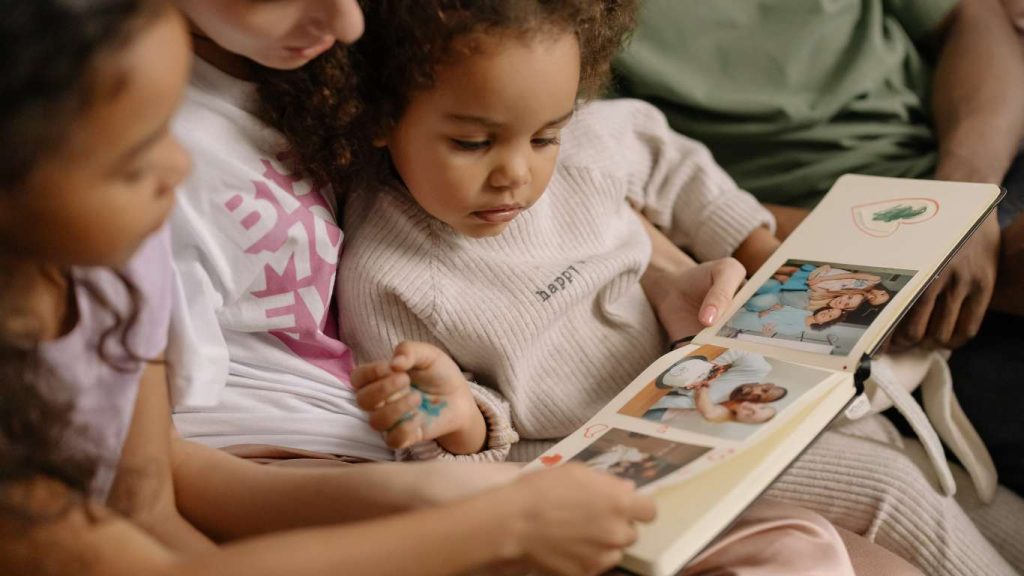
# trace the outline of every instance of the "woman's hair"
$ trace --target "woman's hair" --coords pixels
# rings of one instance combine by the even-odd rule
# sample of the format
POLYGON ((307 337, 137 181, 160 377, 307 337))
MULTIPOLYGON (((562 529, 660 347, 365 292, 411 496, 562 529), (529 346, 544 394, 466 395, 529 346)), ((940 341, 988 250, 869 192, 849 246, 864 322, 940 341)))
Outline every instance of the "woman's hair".
POLYGON ((892 298, 894 294, 894 292, 883 286, 879 283, 864 292, 865 297, 865 301, 868 305, 879 309, 885 307, 892 298), (868 294, 873 291, 877 291, 884 292, 887 296, 886 302, 879 304, 871 304, 868 299, 868 294))
MULTIPOLYGON (((810 329, 819 331, 825 329, 844 320, 847 315, 847 311, 842 311, 836 318, 823 322, 813 321, 810 325, 810 329)), ((820 312, 828 310, 838 310, 827 305, 826 305, 812 312, 812 320, 820 312)))
POLYGON ((348 137, 348 130, 362 109, 357 98, 356 79, 347 46, 337 44, 328 51, 298 70, 281 71, 251 63, 256 80, 258 96, 258 114, 265 122, 279 131, 285 138, 286 163, 294 173, 310 178, 316 186, 327 186, 335 183, 335 173, 338 168, 351 165, 354 157, 353 140, 348 137))
MULTIPOLYGON (((101 60, 125 45, 144 24, 166 7, 164 0, 0 0, 0 59, 6 66, 0 78, 0 145, 5 152, 0 159, 0 195, 29 194, 24 184, 43 159, 59 146, 72 123, 98 98, 107 97, 121 85, 115 67, 101 72, 101 60)), ((0 358, 0 515, 32 516, 7 489, 42 475, 58 480, 77 493, 87 492, 96 468, 94 456, 67 442, 72 435, 71 415, 73 402, 38 356, 38 331, 12 330, 11 318, 20 313, 23 303, 8 301, 12 282, 9 271, 0 269, 0 358)), ((88 289, 101 306, 115 312, 115 323, 104 332, 103 342, 118 337, 123 345, 138 310, 135 289, 128 283, 126 287, 134 302, 127 314, 117 314, 95 289, 88 289)), ((99 355, 118 369, 128 369, 127 364, 113 359, 102 344, 99 355)), ((11 257, 6 248, 0 246, 0 256, 11 257)))
POLYGON ((865 292, 865 300, 858 308, 848 311, 845 321, 851 323, 865 326, 869 326, 886 306, 893 296, 893 292, 879 285, 876 286, 865 292), (888 295, 887 301, 881 304, 876 305, 869 302, 867 298, 867 293, 874 290, 883 291, 888 295))
POLYGON ((479 48, 472 42, 460 42, 475 35, 521 37, 566 32, 574 34, 580 45, 580 96, 587 97, 598 95, 609 78, 610 61, 634 27, 638 0, 363 0, 362 5, 366 21, 366 34, 350 48, 338 46, 299 70, 288 72, 260 71, 259 80, 263 118, 285 135, 293 153, 293 165, 320 184, 332 184, 341 193, 373 182, 388 181, 392 175, 386 152, 372 146, 373 140, 386 134, 401 117, 413 92, 432 88, 439 65, 479 48))

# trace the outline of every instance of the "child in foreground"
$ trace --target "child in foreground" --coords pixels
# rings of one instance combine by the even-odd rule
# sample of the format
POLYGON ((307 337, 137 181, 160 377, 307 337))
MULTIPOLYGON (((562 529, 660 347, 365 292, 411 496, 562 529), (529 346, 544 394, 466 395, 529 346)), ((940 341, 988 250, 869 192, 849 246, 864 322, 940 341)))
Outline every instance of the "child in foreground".
POLYGON ((372 465, 300 470, 260 466, 177 438, 170 423, 164 353, 174 284, 165 222, 174 204, 174 188, 188 171, 188 157, 167 129, 187 80, 190 56, 185 21, 163 0, 35 0, 7 9, 0 28, 0 57, 8 66, 0 87, 0 140, 12 144, 0 167, 0 344, 0 574, 189 575, 462 574, 473 570, 510 567, 560 574, 595 574, 615 564, 635 535, 634 523, 651 520, 654 506, 628 483, 578 467, 516 477, 512 467, 440 465, 372 465), (468 497, 430 508, 431 485, 448 489, 457 482, 468 497), (478 495, 483 477, 493 485, 478 495))
MULTIPOLYGON (((346 250, 339 273, 341 309, 347 339, 363 364, 352 374, 360 405, 371 412, 370 421, 394 446, 431 451, 429 440, 471 423, 447 408, 447 399, 466 393, 465 370, 509 400, 521 442, 512 447, 512 459, 528 460, 584 422, 665 349, 664 335, 639 283, 651 249, 634 207, 666 227, 668 234, 703 256, 726 256, 753 230, 769 222, 766 213, 717 169, 701 146, 671 133, 654 109, 634 101, 577 106, 577 98, 598 90, 611 56, 629 27, 635 7, 628 2, 558 2, 512 1, 459 4, 439 2, 367 2, 367 36, 354 46, 365 109, 359 162, 337 176, 348 194, 345 210, 346 250)), ((829 565, 843 545, 836 535, 798 553, 784 528, 769 545, 774 552, 747 565, 751 573, 849 573, 847 560, 829 565)), ((796 526, 808 511, 762 500, 740 519, 747 526, 796 526)), ((689 570, 736 566, 736 552, 750 545, 742 531, 732 531, 689 570)))

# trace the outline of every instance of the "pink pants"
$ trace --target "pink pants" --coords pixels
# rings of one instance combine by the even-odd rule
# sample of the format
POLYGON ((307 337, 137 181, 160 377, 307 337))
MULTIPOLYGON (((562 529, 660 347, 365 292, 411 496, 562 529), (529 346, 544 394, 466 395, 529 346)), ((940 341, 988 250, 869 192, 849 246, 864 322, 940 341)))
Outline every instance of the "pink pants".
POLYGON ((861 537, 849 532, 840 532, 822 517, 808 510, 762 498, 750 507, 733 526, 688 565, 681 574, 688 576, 776 576, 799 575, 843 576, 850 575, 908 576, 921 574, 917 569, 893 554, 861 537))

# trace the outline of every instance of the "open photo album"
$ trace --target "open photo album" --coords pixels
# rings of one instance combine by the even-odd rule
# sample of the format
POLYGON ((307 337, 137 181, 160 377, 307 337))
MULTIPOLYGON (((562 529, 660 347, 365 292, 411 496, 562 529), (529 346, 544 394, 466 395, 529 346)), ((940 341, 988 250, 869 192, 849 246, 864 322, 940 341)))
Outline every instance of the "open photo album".
POLYGON ((656 522, 640 527, 640 540, 628 550, 622 567, 632 572, 656 576, 675 574, 739 516, 844 409, 852 418, 868 404, 859 394, 867 363, 912 304, 996 206, 1004 191, 991 185, 847 175, 839 179, 829 193, 737 295, 730 308, 686 346, 659 358, 581 428, 526 467, 530 470, 574 461, 634 481, 641 490, 653 493, 659 509, 656 522))

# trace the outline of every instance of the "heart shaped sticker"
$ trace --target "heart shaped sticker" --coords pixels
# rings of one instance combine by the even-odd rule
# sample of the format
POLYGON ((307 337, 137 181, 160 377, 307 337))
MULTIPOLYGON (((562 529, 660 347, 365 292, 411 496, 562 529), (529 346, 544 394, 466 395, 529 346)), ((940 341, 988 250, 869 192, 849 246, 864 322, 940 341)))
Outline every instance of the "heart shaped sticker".
POLYGON ((607 424, 595 424, 587 428, 584 432, 584 437, 589 439, 593 438, 608 429, 609 427, 607 424))
POLYGON ((553 466, 559 463, 563 458, 561 454, 554 454, 550 455, 541 456, 540 461, 544 466, 549 467, 553 466))
POLYGON ((939 205, 935 200, 928 198, 902 198, 854 206, 851 210, 854 223, 861 231, 871 236, 881 238, 891 236, 897 232, 901 226, 921 223, 931 219, 936 215, 939 209, 939 205))

